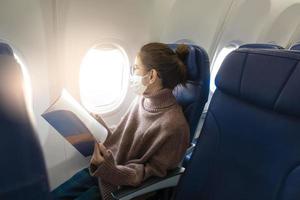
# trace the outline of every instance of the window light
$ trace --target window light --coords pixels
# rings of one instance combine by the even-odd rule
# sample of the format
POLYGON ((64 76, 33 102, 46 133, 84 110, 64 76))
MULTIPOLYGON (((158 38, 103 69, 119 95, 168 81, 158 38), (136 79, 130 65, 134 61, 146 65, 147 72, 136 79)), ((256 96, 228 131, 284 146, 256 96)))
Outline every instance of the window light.
POLYGON ((213 66, 211 73, 210 85, 210 89, 213 93, 214 92, 216 88, 215 81, 216 76, 223 62, 227 55, 239 47, 236 45, 231 45, 233 44, 226 46, 218 53, 218 54, 214 61, 212 66, 213 66))
POLYGON ((120 104, 124 98, 125 94, 127 90, 129 73, 128 66, 128 59, 126 54, 122 48, 116 45, 100 45, 96 47, 89 50, 86 54, 82 62, 80 72, 80 91, 81 99, 86 108, 90 111, 95 112, 100 112, 104 113, 109 112, 117 108, 120 104))

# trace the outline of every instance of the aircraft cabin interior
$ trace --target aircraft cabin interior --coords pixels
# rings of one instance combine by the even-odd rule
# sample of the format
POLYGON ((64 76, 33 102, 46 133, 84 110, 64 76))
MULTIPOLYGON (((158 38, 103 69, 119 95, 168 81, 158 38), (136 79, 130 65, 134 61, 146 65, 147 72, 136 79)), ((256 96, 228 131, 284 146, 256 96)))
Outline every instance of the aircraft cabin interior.
POLYGON ((300 198, 300 0, 0 0, 0 192, 0 200, 93 199, 201 200, 295 200, 300 198))

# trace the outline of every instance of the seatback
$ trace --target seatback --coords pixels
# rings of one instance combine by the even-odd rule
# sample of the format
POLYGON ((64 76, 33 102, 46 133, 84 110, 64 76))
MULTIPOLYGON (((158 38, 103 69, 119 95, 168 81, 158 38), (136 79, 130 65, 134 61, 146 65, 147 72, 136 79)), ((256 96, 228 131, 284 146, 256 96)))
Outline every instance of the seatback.
MULTIPOLYGON (((182 106, 184 113, 190 127, 190 139, 192 142, 200 118, 206 102, 208 98, 210 77, 209 60, 208 56, 205 50, 199 46, 193 45, 188 45, 189 49, 189 53, 185 61, 187 68, 187 82, 186 87, 179 85, 174 88, 173 93, 176 98, 177 102, 182 106)), ((169 44, 169 47, 175 50, 178 44, 169 44)))
POLYGON ((268 199, 285 200, 293 200, 300 199, 300 87, 300 55, 281 50, 269 50, 237 49, 227 56, 222 65, 216 79, 217 89, 212 98, 201 134, 189 163, 177 189, 176 199, 242 200, 264 200, 268 199))
POLYGON ((284 48, 280 46, 275 44, 261 43, 247 43, 249 44, 244 44, 240 46, 239 45, 239 49, 245 48, 258 49, 284 49, 284 48))
POLYGON ((300 43, 297 43, 293 45, 289 48, 289 50, 293 50, 300 51, 300 43))
POLYGON ((0 143, 0 199, 3 200, 9 199, 10 200, 29 200, 49 199, 49 189, 44 161, 40 145, 30 121, 26 107, 23 88, 22 72, 20 67, 14 58, 11 48, 7 45, 2 43, 0 47, 0 129, 1 136, 0 143))

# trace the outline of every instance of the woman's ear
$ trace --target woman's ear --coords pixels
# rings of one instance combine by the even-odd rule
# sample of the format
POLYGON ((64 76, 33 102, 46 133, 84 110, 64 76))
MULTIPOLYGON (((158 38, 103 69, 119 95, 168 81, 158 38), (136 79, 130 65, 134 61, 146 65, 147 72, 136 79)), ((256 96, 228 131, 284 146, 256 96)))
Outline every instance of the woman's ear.
POLYGON ((157 78, 158 80, 158 74, 156 70, 154 69, 152 69, 151 72, 150 76, 150 80, 149 83, 152 84, 156 81, 157 78))

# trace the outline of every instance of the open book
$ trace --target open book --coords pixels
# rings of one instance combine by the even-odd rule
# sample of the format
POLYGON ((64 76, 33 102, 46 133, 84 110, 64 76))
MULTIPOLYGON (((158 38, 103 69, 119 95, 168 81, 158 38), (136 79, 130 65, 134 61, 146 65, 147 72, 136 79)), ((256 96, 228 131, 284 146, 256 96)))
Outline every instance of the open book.
POLYGON ((41 116, 51 125, 68 141, 83 155, 86 157, 92 154, 95 141, 103 143, 106 139, 108 134, 108 130, 84 109, 66 90, 63 90, 61 95, 41 116))

